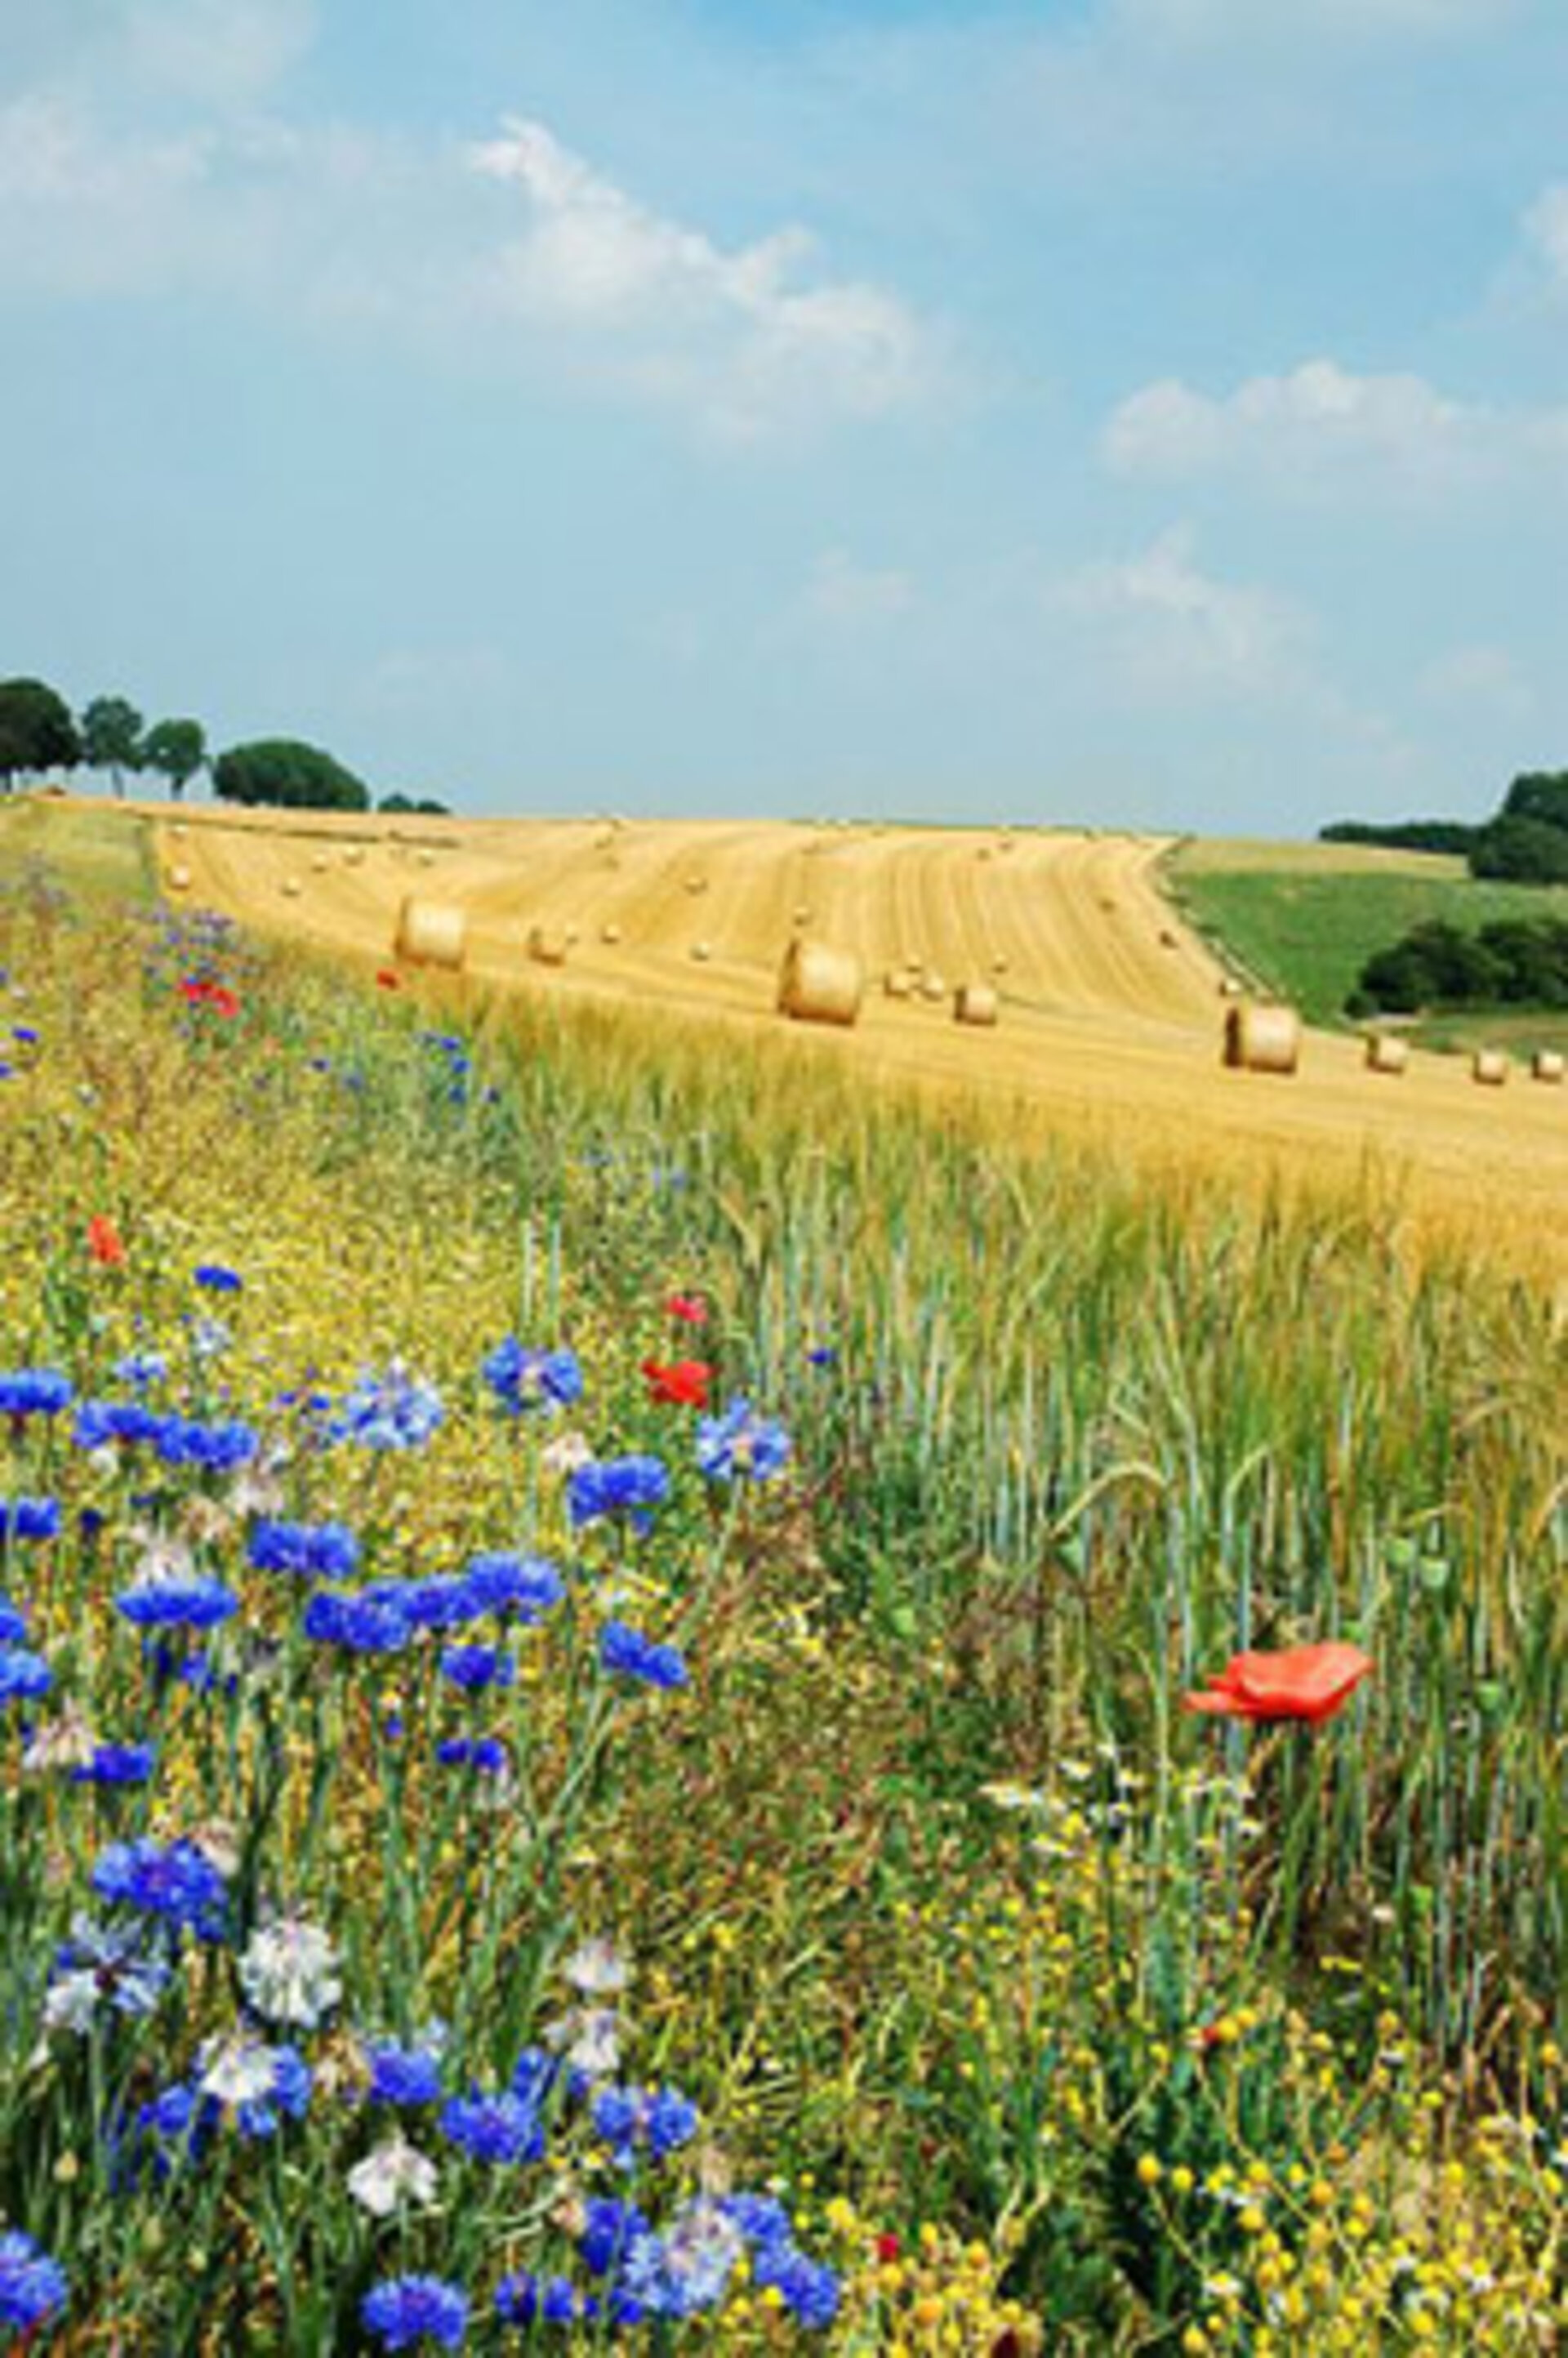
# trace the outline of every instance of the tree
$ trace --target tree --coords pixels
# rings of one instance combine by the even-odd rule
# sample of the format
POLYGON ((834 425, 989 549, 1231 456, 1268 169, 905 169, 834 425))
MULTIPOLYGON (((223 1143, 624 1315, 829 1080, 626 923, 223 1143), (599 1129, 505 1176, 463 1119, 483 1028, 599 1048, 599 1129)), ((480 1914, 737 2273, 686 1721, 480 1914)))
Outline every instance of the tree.
POLYGON ((109 771, 116 797, 124 797, 123 771, 141 768, 143 717, 125 698, 113 696, 97 698, 85 707, 81 719, 81 737, 83 757, 89 767, 109 771))
POLYGON ((450 816, 449 806, 438 800, 410 797, 397 790, 382 797, 377 807, 383 814, 450 816))
POLYGON ((1480 829, 1469 858, 1474 876, 1531 883, 1568 883, 1568 828, 1532 816, 1504 815, 1480 829))
POLYGON ((141 748, 143 764, 166 777, 173 799, 179 801, 189 780, 208 761, 204 730, 199 722, 187 719, 170 719, 158 722, 148 731, 141 748))
POLYGON ((1568 772, 1520 773, 1512 782, 1499 815, 1503 817, 1529 819, 1568 831, 1568 772))
POLYGON ((19 776, 76 767, 82 758, 82 749, 73 717, 64 699, 44 683, 30 677, 0 681, 0 777, 7 793, 19 776))
POLYGON ((370 807, 370 795, 362 782, 326 752, 301 741, 284 739, 254 741, 232 748, 219 757, 212 769, 214 792, 220 798, 249 806, 265 805, 364 811, 370 807))

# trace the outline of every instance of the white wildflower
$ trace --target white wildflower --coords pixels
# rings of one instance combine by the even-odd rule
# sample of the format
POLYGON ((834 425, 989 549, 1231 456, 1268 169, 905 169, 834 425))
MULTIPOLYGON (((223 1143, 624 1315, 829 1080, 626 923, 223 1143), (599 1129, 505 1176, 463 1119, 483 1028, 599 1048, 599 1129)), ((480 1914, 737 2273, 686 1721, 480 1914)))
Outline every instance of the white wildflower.
POLYGON ((354 2200, 375 2218, 390 2218, 403 2201, 422 2205, 435 2199, 438 2176, 435 2165, 400 2135, 377 2147, 348 2173, 347 2184, 354 2200))
POLYGON ((271 2022, 308 2029, 316 2028, 342 1996, 342 1983, 337 1973, 338 1952, 329 1935, 319 1928, 297 1918, 285 1917, 254 1931, 238 1964, 239 1978, 247 1999, 258 2014, 271 2022))

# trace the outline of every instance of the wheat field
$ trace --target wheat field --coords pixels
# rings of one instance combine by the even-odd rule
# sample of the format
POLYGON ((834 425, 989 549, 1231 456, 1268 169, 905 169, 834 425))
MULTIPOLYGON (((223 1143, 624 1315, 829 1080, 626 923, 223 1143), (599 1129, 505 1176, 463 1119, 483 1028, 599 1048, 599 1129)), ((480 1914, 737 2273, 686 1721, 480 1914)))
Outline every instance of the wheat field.
POLYGON ((468 975, 481 987, 597 999, 720 1028, 805 1036, 773 1011, 776 973, 794 929, 857 952, 867 968, 868 1001, 853 1032, 812 1033, 814 1046, 865 1073, 1005 1107, 1009 1120, 1071 1130, 1121 1149, 1269 1184, 1373 1186, 1408 1222, 1486 1247, 1537 1274, 1568 1278, 1568 1092, 1535 1085, 1519 1069, 1505 1090, 1476 1089, 1463 1060, 1417 1054, 1397 1079, 1368 1073, 1358 1040, 1309 1032, 1299 1074, 1288 1079, 1224 1071, 1219 1061, 1223 970, 1162 894, 1162 838, 1084 830, 926 828, 782 822, 409 819, 157 808, 126 815, 151 822, 164 881, 183 871, 185 903, 214 906, 261 930, 384 965, 406 893, 459 904, 468 918, 468 975), (981 979, 1000 987, 1001 1023, 983 1034, 952 1022, 952 990, 981 979), (883 972, 916 959, 946 986, 942 1001, 882 997, 883 972), (528 934, 538 925, 575 933, 565 965, 544 968, 528 957, 528 934))

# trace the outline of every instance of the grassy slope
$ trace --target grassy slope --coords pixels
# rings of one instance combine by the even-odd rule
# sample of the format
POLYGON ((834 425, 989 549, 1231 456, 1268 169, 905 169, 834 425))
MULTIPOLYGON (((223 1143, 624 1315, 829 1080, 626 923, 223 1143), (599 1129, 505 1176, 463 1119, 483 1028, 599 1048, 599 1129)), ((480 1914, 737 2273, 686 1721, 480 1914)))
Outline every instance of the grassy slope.
MULTIPOLYGON (((1344 1002, 1367 958, 1419 924, 1439 917, 1469 928, 1500 917, 1568 917, 1568 890, 1478 883, 1467 877, 1460 861, 1433 856, 1366 851, 1346 859, 1343 847, 1213 843, 1183 846, 1167 870, 1172 890, 1190 921, 1271 989, 1291 999, 1314 1024, 1343 1024, 1344 1002)), ((1519 1051, 1568 1042, 1568 1016, 1515 1010, 1499 1020, 1480 1010, 1445 1015, 1423 1031, 1428 1044, 1466 1044, 1475 1038, 1504 1038, 1519 1051)))

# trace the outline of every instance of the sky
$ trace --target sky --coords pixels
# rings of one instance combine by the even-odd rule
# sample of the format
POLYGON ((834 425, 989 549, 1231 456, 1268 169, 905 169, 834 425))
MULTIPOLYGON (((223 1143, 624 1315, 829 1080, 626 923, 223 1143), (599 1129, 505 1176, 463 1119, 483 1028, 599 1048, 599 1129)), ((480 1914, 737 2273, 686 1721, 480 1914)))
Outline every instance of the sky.
POLYGON ((202 720, 215 747, 272 734, 322 743, 376 788, 439 796, 468 813, 835 814, 1303 835, 1336 816, 1483 815, 1519 769, 1568 766, 1568 5, 1557 0, 0 0, 0 671, 202 720))

